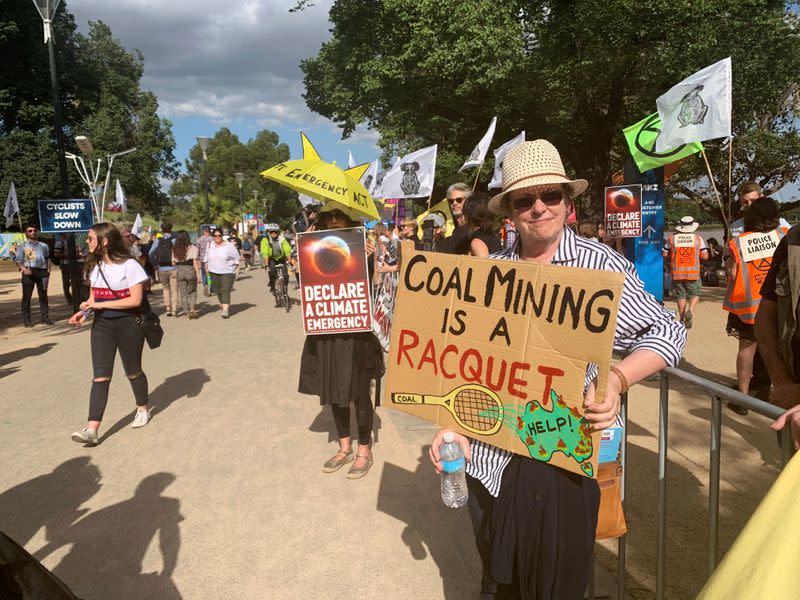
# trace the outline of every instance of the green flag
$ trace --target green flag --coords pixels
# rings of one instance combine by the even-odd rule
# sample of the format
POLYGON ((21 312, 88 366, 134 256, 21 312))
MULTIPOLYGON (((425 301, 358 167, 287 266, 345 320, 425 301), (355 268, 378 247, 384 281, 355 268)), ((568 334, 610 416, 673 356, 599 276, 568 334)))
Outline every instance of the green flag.
POLYGON ((656 168, 682 159, 704 149, 700 142, 682 145, 672 149, 659 152, 655 150, 656 140, 661 130, 661 121, 658 113, 656 112, 635 124, 628 127, 623 130, 631 154, 640 172, 656 168))

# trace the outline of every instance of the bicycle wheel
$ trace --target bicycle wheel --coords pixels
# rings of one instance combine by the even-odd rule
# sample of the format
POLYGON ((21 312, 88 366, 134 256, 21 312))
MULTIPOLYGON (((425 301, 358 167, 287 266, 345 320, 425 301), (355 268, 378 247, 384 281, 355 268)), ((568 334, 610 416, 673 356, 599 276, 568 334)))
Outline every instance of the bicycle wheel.
POLYGON ((284 297, 284 283, 282 277, 278 277, 275 283, 275 289, 274 293, 276 301, 276 307, 280 308, 282 305, 284 297))
POLYGON ((289 313, 291 309, 291 301, 288 292, 288 285, 284 285, 284 295, 285 309, 287 313, 289 313))

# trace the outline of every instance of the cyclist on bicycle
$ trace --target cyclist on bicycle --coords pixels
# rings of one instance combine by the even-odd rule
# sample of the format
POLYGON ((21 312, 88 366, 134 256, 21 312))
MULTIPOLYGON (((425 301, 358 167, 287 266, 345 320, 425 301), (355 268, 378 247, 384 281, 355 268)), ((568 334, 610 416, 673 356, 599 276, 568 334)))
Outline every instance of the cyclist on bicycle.
POLYGON ((260 253, 264 262, 268 264, 268 272, 269 276, 268 283, 270 292, 274 293, 275 282, 277 277, 277 268, 281 267, 284 278, 288 285, 288 278, 287 261, 291 260, 292 249, 289 243, 284 237, 280 235, 280 228, 276 223, 271 223, 266 226, 268 236, 261 241, 260 253))

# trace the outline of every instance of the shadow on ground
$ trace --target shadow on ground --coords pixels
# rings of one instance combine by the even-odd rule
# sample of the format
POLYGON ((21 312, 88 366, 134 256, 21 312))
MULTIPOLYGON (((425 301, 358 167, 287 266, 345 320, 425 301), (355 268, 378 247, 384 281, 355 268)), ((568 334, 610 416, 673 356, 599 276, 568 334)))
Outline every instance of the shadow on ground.
POLYGON ((157 598, 161 600, 181 600, 181 595, 172 579, 180 548, 180 501, 164 496, 163 492, 176 478, 170 473, 156 473, 142 479, 130 499, 92 512, 80 507, 100 490, 100 470, 86 457, 78 457, 62 463, 50 473, 39 476, 0 493, 0 528, 21 545, 26 545, 43 526, 46 542, 42 548, 27 548, 37 560, 44 560, 59 549, 70 546, 66 556, 51 570, 77 595, 85 600, 138 600, 142 598, 157 598), (162 567, 159 571, 142 573, 144 555, 157 535, 162 567))
MULTIPOLYGON (((184 397, 193 398, 199 396, 205 384, 211 381, 205 369, 191 369, 181 373, 167 378, 149 393, 149 397, 151 405, 151 415, 155 416, 167 409, 176 401, 184 397)), ((111 426, 101 437, 101 444, 113 435, 126 427, 133 419, 134 411, 132 411, 111 426)))
POLYGON ((441 501, 440 478, 434 472, 428 458, 428 446, 424 446, 416 470, 412 472, 388 462, 383 465, 376 509, 406 524, 402 536, 411 557, 419 561, 424 560, 429 556, 439 568, 443 587, 441 595, 432 592, 429 596, 451 600, 476 597, 480 586, 481 567, 474 541, 470 519, 466 508, 456 510, 445 507, 441 501))
POLYGON ((38 356, 47 352, 53 348, 56 344, 52 342, 33 347, 24 348, 9 352, 0 354, 0 366, 4 366, 16 362, 21 361, 28 357, 38 356))

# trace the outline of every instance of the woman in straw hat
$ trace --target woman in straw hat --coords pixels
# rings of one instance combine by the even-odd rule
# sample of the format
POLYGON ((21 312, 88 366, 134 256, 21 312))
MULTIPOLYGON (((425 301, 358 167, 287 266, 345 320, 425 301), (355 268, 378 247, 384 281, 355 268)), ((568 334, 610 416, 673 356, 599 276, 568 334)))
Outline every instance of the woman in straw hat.
MULTIPOLYGON (((482 590, 483 594, 537 600, 581 600, 587 585, 599 505, 599 490, 595 480, 455 434, 468 460, 469 508, 484 569, 482 590)), ((496 259, 529 261, 544 264, 615 271, 626 275, 617 318, 614 347, 628 355, 610 370, 604 401, 596 401, 597 365, 589 365, 584 381, 586 418, 595 430, 602 430, 618 420, 619 397, 629 386, 669 365, 676 365, 686 341, 685 328, 645 290, 631 263, 604 244, 579 237, 565 225, 575 197, 587 190, 587 181, 568 178, 556 148, 544 139, 515 145, 504 159, 502 192, 491 199, 489 207, 496 215, 512 217, 519 236, 514 246, 491 256, 496 259)), ((430 455, 436 469, 440 471, 439 452, 445 430, 439 431, 432 441, 430 455)))

